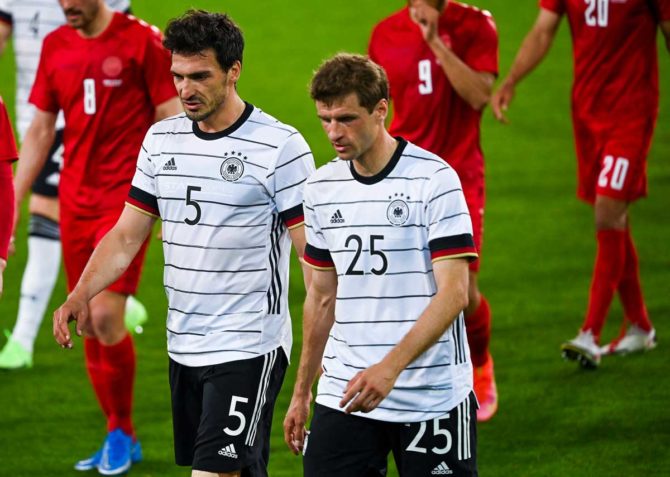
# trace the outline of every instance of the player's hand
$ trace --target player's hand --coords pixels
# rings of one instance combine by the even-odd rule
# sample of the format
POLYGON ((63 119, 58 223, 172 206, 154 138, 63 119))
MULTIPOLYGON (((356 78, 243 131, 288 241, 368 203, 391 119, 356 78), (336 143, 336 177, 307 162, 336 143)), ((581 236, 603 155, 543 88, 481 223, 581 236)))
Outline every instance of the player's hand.
POLYGON ((515 94, 515 87, 511 82, 505 81, 493 95, 490 102, 493 113, 495 118, 502 123, 507 124, 509 121, 504 113, 506 112, 515 94))
POLYGON ((346 406, 345 413, 362 412, 369 412, 376 408, 381 402, 390 392, 397 378, 395 371, 383 361, 359 372, 350 380, 345 389, 345 393, 339 404, 341 408, 346 406))
POLYGON ((306 428, 306 423, 309 416, 311 399, 311 392, 306 396, 298 396, 294 392, 283 424, 285 441, 290 450, 296 455, 302 453, 307 433, 306 428))
POLYGON ((409 9, 410 17, 414 23, 415 23, 420 27, 425 41, 429 43, 434 40, 437 34, 440 11, 433 7, 423 0, 412 1, 409 9))
POLYGON ((63 348, 72 348, 73 344, 68 324, 72 321, 76 321, 76 332, 78 336, 82 336, 83 332, 87 327, 89 318, 89 311, 88 302, 80 298, 72 292, 68 297, 65 303, 54 312, 53 321, 53 333, 56 340, 63 348))

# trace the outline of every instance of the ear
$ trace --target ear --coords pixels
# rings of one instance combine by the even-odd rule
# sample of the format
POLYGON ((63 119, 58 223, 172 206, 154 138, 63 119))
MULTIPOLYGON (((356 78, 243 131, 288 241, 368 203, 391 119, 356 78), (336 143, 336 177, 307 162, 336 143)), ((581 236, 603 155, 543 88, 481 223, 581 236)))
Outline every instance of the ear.
POLYGON ((388 100, 384 99, 381 99, 376 105, 374 110, 374 114, 378 115, 380 119, 381 119, 383 123, 385 121, 389 111, 389 105, 388 100))
POLYGON ((227 74, 230 80, 232 80, 235 84, 238 81, 241 74, 242 65, 239 61, 235 61, 229 70, 228 70, 227 74))

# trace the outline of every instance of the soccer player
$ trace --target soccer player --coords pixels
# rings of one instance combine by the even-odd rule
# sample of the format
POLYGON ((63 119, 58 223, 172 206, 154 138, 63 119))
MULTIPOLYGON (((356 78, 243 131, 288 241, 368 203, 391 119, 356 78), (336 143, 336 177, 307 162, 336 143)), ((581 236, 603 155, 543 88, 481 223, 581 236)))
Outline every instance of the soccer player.
POLYGON ((301 258, 305 245, 302 198, 303 182, 315 170, 311 150, 299 132, 239 98, 236 87, 241 73, 244 41, 240 30, 227 15, 193 9, 167 26, 164 44, 172 53, 172 75, 186 113, 159 122, 148 131, 139 154, 136 172, 123 214, 95 251, 75 289, 54 316, 54 335, 64 347, 72 344, 67 322, 76 319, 79 333, 90 323, 87 302, 123 272, 140 248, 157 218, 161 218, 165 260, 164 286, 168 297, 167 331, 176 464, 193 467, 193 475, 266 476, 273 407, 286 370, 291 344, 291 327, 288 306, 288 271, 291 243, 301 258))
POLYGON ((17 159, 18 155, 15 142, 14 135, 5 105, 0 96, 0 205, 0 248, 0 296, 2 295, 3 289, 3 273, 7 264, 8 251, 14 216, 14 189, 12 179, 12 172, 11 163, 17 159))
POLYGON ((284 424, 285 441, 294 452, 304 451, 305 477, 381 475, 388 453, 393 451, 401 476, 443 474, 476 476, 476 401, 472 388, 472 367, 462 311, 468 303, 468 262, 477 258, 468 208, 456 172, 442 158, 385 131, 385 119, 388 113, 388 83, 383 68, 361 55, 340 54, 325 62, 314 75, 310 89, 321 123, 338 157, 318 170, 305 184, 304 201, 307 242, 303 261, 314 268, 304 308, 303 348, 292 400, 284 424), (322 368, 308 442, 304 428, 309 412, 312 383, 322 368))
POLYGON ((504 114, 514 95, 516 85, 537 66, 549 50, 563 15, 567 15, 573 40, 574 80, 572 95, 572 116, 578 163, 578 183, 577 196, 594 207, 597 249, 586 315, 578 335, 561 346, 563 356, 588 368, 598 367, 602 354, 633 352, 652 349, 656 344, 656 335, 645 306, 640 283, 638 258, 630 228, 629 204, 647 195, 646 161, 658 112, 658 77, 656 35, 659 24, 670 50, 670 2, 663 0, 631 0, 616 2, 597 0, 541 0, 539 14, 534 25, 523 41, 508 75, 492 98, 492 108, 497 119, 506 122, 504 114), (614 296, 618 291, 626 318, 631 324, 621 336, 601 349, 598 344, 607 313, 614 296))
MULTIPOLYGON (((170 56, 161 44, 160 32, 156 28, 130 16, 112 11, 102 0, 59 0, 68 24, 50 33, 44 40, 40 61, 30 100, 37 108, 25 137, 15 180, 17 207, 43 165, 54 139, 57 112, 63 110, 66 125, 63 134, 64 160, 59 187, 61 234, 64 261, 69 290, 73 289, 91 253, 106 231, 113 226, 122 210, 135 170, 135 155, 144 134, 154 120, 172 115, 181 110, 169 73, 170 56)), ((107 419, 108 434, 102 447, 91 457, 74 465, 79 470, 97 469, 106 476, 126 472, 132 461, 140 460, 140 448, 135 436, 131 417, 135 360, 133 343, 124 326, 123 317, 126 297, 136 292, 145 246, 124 276, 91 299, 91 318, 85 342, 86 366, 96 394, 107 419)))
MULTIPOLYGON (((480 126, 482 110, 488 102, 498 70, 498 40, 495 24, 489 13, 458 2, 439 0, 409 0, 408 6, 381 21, 374 29, 369 44, 369 57, 382 66, 388 74, 393 110, 390 132, 393 136, 401 136, 421 147, 438 155, 452 166, 459 176, 472 221, 476 249, 481 252, 483 232, 483 219, 485 200, 484 158, 480 143, 480 126)), ((498 398, 493 361, 489 349, 491 326, 491 312, 488 302, 478 287, 479 260, 470 263, 469 280, 469 304, 465 310, 466 328, 474 370, 474 390, 480 405, 476 415, 479 421, 489 420, 497 411, 498 398)))
MULTIPOLYGON (((16 323, 8 341, 0 353, 0 368, 5 369, 32 367, 34 343, 48 303, 57 280, 61 258, 60 234, 58 224, 58 186, 63 149, 62 139, 64 120, 60 113, 56 125, 55 142, 51 147, 45 164, 32 187, 29 203, 28 259, 21 284, 21 294, 16 323)), ((9 37, 13 36, 16 67, 17 90, 16 95, 18 133, 23 140, 34 113, 34 107, 28 101, 38 65, 43 38, 65 22, 63 11, 55 0, 33 0, 29 2, 17 0, 0 0, 0 55, 9 37)), ((146 309, 130 296, 127 302, 128 312, 125 319, 134 327, 147 319, 146 309)), ((129 11, 129 0, 107 0, 108 5, 118 11, 129 11)))

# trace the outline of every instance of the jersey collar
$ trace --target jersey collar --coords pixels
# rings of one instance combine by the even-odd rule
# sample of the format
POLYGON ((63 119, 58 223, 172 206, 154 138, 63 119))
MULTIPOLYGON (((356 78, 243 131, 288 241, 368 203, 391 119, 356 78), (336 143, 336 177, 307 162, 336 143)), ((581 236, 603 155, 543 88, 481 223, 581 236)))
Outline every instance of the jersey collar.
POLYGON ((200 129, 195 121, 192 122, 192 129, 194 134, 199 138, 205 140, 214 140, 222 138, 229 135, 241 127, 247 120, 250 116, 254 108, 253 105, 245 101, 245 109, 239 118, 230 126, 224 130, 211 133, 205 132, 200 129))
POLYGON ((376 184, 386 178, 396 166, 408 142, 403 138, 398 136, 394 138, 399 142, 390 160, 384 168, 378 173, 372 176, 361 176, 355 169, 352 160, 349 164, 350 171, 355 180, 361 183, 368 185, 376 184))

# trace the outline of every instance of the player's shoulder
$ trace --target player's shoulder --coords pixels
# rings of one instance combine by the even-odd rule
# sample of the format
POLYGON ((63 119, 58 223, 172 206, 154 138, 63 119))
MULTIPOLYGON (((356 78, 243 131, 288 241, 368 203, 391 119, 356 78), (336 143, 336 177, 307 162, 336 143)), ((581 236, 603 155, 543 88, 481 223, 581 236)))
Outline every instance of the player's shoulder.
POLYGON ((117 28, 126 32, 131 35, 136 36, 161 38, 162 34, 159 28, 131 14, 119 12, 115 12, 117 28))
POLYGON ((53 48, 63 44, 68 45, 73 37, 73 34, 76 35, 76 31, 71 27, 67 25, 61 25, 46 35, 43 40, 42 47, 43 50, 48 51, 49 48, 53 48))
POLYGON ((468 27, 471 29, 476 29, 487 26, 496 29, 495 21, 491 12, 469 4, 453 1, 448 3, 449 15, 461 25, 468 27))
POLYGON ((400 156, 398 173, 404 176, 411 177, 424 177, 429 178, 441 171, 451 169, 451 166, 441 157, 413 143, 406 141, 400 156))
POLYGON ((183 112, 178 114, 165 118, 153 124, 150 128, 147 134, 148 137, 153 138, 160 136, 167 136, 192 133, 193 129, 193 123, 183 112))
POLYGON ((373 34, 387 33, 397 32, 411 27, 412 24, 410 20, 407 7, 404 7, 379 21, 375 26, 373 30, 373 34))
POLYGON ((306 186, 312 186, 336 180, 351 178, 350 165, 350 161, 345 161, 337 157, 316 169, 310 176, 307 181, 306 186))
POLYGON ((294 127, 279 120, 270 114, 255 106, 249 105, 253 108, 245 124, 247 134, 251 135, 263 140, 269 144, 278 148, 291 137, 300 135, 299 131, 294 127))

